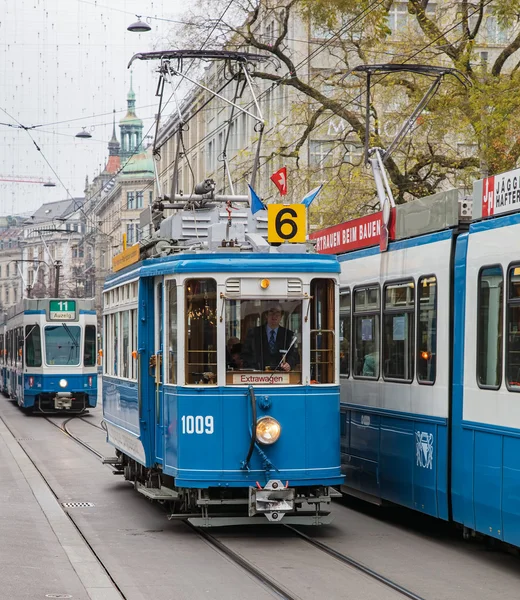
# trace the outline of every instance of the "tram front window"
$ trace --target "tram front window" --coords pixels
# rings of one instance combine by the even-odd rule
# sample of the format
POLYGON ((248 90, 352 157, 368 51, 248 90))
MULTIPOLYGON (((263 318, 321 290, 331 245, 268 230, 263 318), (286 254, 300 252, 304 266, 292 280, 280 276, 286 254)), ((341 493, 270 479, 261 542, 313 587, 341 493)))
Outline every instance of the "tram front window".
POLYGON ((45 327, 45 356, 47 365, 79 365, 80 349, 80 340, 81 330, 79 326, 70 326, 66 324, 50 326, 45 327))
POLYGON ((226 382, 245 385, 250 383, 281 384, 301 384, 301 359, 300 355, 301 337, 301 324, 302 304, 300 300, 281 301, 275 300, 234 300, 226 299, 226 382))

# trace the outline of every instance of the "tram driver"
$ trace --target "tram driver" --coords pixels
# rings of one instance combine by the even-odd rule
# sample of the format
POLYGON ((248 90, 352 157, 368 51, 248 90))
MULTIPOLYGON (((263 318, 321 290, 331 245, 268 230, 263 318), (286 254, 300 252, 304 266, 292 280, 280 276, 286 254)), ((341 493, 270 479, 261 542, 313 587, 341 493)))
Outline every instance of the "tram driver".
POLYGON ((299 362, 299 355, 296 345, 296 335, 290 330, 280 325, 283 315, 283 310, 280 304, 272 304, 268 306, 266 323, 248 330, 242 351, 243 368, 262 370, 282 370, 287 372, 293 370, 299 362))

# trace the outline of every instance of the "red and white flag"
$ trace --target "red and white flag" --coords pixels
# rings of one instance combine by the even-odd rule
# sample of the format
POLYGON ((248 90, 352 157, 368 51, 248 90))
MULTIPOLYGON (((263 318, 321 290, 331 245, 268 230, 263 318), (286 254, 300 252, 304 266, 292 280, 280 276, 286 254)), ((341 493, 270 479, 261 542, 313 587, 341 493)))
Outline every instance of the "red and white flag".
POLYGON ((277 187, 281 195, 283 196, 287 194, 287 167, 282 167, 270 177, 270 178, 277 187))

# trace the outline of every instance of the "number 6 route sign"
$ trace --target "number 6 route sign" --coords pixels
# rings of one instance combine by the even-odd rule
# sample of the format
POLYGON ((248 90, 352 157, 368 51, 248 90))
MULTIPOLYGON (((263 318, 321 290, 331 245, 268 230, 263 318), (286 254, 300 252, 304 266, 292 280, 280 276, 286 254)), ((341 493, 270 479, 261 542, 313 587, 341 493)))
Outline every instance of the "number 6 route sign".
POLYGON ((268 242, 273 243, 288 242, 301 243, 306 241, 307 207, 302 204, 287 205, 273 204, 267 205, 268 213, 268 242))

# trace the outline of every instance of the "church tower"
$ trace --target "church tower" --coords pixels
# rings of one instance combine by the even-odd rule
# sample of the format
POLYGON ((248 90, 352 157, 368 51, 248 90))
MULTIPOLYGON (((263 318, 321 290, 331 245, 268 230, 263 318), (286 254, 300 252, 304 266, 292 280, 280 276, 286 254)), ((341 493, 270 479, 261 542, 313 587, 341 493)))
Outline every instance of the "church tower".
POLYGON ((120 145, 118 140, 116 136, 115 123, 115 114, 116 112, 114 108, 113 113, 113 128, 112 137, 108 144, 109 156, 107 164, 105 168, 104 172, 109 173, 114 173, 118 171, 120 167, 121 163, 120 154, 120 145))
POLYGON ((121 141, 121 148, 120 157, 123 164, 134 154, 142 152, 142 141, 143 125, 142 120, 137 117, 135 113, 135 93, 132 87, 132 73, 131 76, 130 89, 127 96, 127 113, 125 117, 121 119, 119 124, 121 141))

